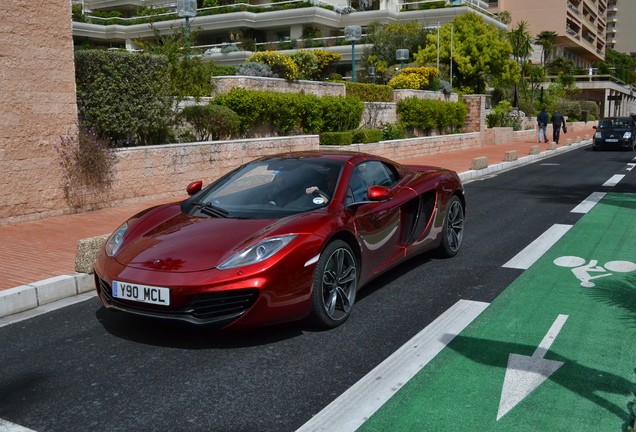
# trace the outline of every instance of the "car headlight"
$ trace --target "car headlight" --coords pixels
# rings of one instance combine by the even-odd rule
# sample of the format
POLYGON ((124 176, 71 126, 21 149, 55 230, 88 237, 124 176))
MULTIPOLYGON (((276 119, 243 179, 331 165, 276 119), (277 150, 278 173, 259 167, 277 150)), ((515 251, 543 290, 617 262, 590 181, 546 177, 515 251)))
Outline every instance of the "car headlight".
POLYGON ((601 132, 596 132, 594 136, 594 138, 596 138, 600 139, 602 137, 601 132))
POLYGON ((631 139, 632 135, 632 133, 628 131, 629 132, 625 132, 623 136, 623 139, 631 139))
POLYGON ((298 235, 292 234, 264 239, 257 243, 235 254, 227 260, 217 267, 219 269, 224 270, 254 264, 265 260, 271 257, 292 241, 298 235))
POLYGON ((108 256, 111 257, 115 255, 123 242, 124 236, 128 228, 128 224, 124 223, 112 234, 106 243, 105 251, 108 256))

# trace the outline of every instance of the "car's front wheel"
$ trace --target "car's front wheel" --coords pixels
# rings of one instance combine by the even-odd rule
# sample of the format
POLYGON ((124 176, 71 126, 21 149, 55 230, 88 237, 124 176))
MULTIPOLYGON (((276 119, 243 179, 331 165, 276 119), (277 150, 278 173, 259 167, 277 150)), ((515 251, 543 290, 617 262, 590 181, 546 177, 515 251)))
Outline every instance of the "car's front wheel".
POLYGON ((335 240, 327 245, 321 254, 316 266, 313 283, 312 302, 312 308, 309 318, 310 323, 320 328, 335 328, 347 320, 351 313, 356 296, 358 281, 358 265, 351 247, 345 242, 341 240, 335 240))
POLYGON ((463 240, 464 220, 464 208, 462 202, 457 196, 453 196, 449 201, 444 219, 444 221, 441 244, 438 249, 438 254, 443 257, 453 257, 458 253, 463 240))

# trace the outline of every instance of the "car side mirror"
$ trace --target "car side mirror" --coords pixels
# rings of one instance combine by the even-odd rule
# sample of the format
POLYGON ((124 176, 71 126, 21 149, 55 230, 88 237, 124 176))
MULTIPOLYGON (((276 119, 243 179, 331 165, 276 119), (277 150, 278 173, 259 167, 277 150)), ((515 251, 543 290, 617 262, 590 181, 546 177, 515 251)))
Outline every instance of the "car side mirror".
POLYGON ((368 187, 367 194, 368 200, 374 202, 385 201, 390 199, 390 189, 384 186, 372 185, 368 187))
POLYGON ((186 192, 191 196, 201 191, 202 189, 203 182, 201 181, 197 181, 189 184, 186 189, 186 192))

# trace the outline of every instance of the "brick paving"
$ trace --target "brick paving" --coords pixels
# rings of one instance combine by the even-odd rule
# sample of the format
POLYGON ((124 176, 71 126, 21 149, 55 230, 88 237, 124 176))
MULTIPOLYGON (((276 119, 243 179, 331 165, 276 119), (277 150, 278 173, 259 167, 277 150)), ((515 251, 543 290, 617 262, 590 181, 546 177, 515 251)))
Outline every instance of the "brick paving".
MULTIPOLYGON (((126 219, 139 211, 151 206, 184 199, 183 195, 175 198, 117 207, 84 213, 54 217, 36 221, 0 226, 0 291, 53 277, 69 274, 75 272, 75 254, 78 240, 113 232, 126 219)), ((540 145, 542 152, 547 150, 548 143, 537 144, 537 138, 495 145, 399 161, 405 164, 422 164, 440 166, 462 172, 469 171, 474 158, 486 156, 490 166, 503 162, 505 153, 511 150, 517 150, 519 158, 529 155, 530 146, 540 145)), ((561 139, 589 136, 593 136, 594 130, 590 129, 568 134, 561 139)))

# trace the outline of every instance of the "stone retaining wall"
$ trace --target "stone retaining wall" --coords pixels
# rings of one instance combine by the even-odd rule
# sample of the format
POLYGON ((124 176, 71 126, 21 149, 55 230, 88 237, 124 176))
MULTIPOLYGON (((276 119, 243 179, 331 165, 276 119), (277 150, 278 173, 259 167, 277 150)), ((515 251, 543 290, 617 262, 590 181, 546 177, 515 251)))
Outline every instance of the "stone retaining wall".
POLYGON ((279 78, 253 77, 245 76, 221 76, 212 78, 216 87, 211 96, 227 93, 235 88, 242 88, 250 90, 254 90, 269 91, 287 93, 303 93, 312 94, 320 97, 325 96, 345 96, 346 92, 345 84, 337 83, 297 80, 293 81, 279 78))

